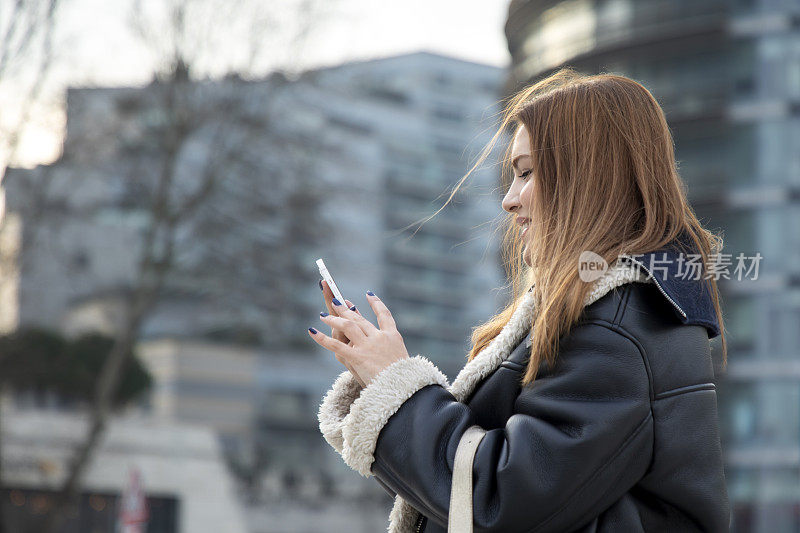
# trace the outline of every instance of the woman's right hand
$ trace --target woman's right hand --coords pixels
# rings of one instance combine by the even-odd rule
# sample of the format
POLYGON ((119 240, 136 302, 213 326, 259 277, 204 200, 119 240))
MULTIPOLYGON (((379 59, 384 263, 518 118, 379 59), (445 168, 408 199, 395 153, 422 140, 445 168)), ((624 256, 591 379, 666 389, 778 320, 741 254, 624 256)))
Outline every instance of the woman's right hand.
MULTIPOLYGON (((322 279, 321 284, 323 288, 323 298, 329 314, 335 316, 340 316, 332 302, 334 296, 326 281, 322 279)), ((336 359, 346 367, 362 387, 366 386, 363 381, 340 354, 334 353, 336 359)), ((331 327, 331 337, 353 347, 353 342, 345 336, 343 332, 331 327)), ((345 303, 349 309, 354 305, 351 301, 345 299, 345 303)), ((356 313, 360 313, 356 307, 356 313)))

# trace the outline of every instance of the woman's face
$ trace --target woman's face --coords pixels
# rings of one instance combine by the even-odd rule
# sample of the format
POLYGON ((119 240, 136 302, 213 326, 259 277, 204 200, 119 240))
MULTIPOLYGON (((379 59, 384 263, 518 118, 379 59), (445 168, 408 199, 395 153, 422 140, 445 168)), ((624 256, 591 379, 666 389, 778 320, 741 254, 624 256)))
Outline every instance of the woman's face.
MULTIPOLYGON (((520 223, 533 218, 532 212, 534 179, 532 173, 532 161, 530 153, 530 139, 527 130, 524 126, 520 126, 514 138, 511 157, 514 179, 502 202, 503 209, 516 215, 516 223, 520 223)), ((527 235, 523 235, 525 246, 523 252, 523 259, 527 265, 531 267, 530 242, 527 235)), ((520 231, 523 231, 521 226, 520 231)))

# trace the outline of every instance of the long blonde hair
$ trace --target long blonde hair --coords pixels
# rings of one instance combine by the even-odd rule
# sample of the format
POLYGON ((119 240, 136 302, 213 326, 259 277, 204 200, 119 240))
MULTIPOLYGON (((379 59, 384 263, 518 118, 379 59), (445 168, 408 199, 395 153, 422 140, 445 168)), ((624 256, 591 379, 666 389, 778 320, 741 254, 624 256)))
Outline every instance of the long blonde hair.
MULTIPOLYGON (((470 361, 500 333, 531 286, 536 304, 531 335, 531 351, 522 385, 531 384, 543 359, 553 366, 558 350, 558 341, 579 320, 590 285, 578 278, 578 257, 584 249, 600 254, 610 265, 622 254, 646 253, 657 250, 685 231, 702 257, 704 278, 709 287, 721 331, 723 368, 727 361, 727 347, 719 294, 714 276, 705 276, 711 255, 722 250, 722 238, 703 228, 686 199, 686 188, 677 171, 672 137, 661 107, 649 91, 639 83, 624 76, 610 74, 584 75, 566 67, 506 98, 499 128, 476 162, 453 190, 448 202, 471 172, 486 158, 501 135, 520 126, 526 127, 531 140, 532 179, 537 179, 531 212, 534 217, 527 235, 531 256, 531 268, 522 266, 523 245, 512 213, 507 216, 500 254, 512 285, 510 303, 500 312, 473 329, 468 357, 470 361)), ((507 190, 513 178, 510 162, 511 144, 502 162, 502 190, 507 190)))

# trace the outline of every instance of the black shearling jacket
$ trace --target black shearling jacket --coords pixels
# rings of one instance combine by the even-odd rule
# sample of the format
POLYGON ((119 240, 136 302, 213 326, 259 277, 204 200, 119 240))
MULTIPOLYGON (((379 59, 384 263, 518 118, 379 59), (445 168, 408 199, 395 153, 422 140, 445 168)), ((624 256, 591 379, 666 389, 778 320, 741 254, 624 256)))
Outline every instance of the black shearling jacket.
POLYGON ((676 252, 668 246, 662 250, 619 260, 595 283, 579 322, 561 339, 556 365, 551 369, 543 362, 534 385, 521 388, 519 381, 528 359, 531 297, 524 300, 499 336, 462 369, 452 386, 430 361, 419 355, 389 366, 362 389, 347 371, 341 374, 319 408, 321 433, 355 471, 377 480, 396 500, 389 518, 389 532, 446 533, 454 457, 461 435, 475 423, 487 431, 476 452, 473 467, 473 511, 475 532, 532 533, 557 532, 728 532, 730 514, 718 428, 716 396, 709 338, 720 334, 709 295, 698 279, 679 279, 676 265, 654 266, 652 261, 675 260, 676 252))

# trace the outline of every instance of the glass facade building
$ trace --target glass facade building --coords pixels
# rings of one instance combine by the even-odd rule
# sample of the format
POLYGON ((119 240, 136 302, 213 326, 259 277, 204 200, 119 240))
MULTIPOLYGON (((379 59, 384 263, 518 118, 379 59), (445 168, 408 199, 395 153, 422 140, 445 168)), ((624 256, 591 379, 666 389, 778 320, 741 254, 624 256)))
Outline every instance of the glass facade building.
POLYGON ((724 254, 762 257, 757 275, 719 280, 728 335, 728 366, 721 369, 719 337, 713 341, 717 378, 721 434, 732 513, 731 531, 800 531, 800 2, 785 0, 712 0, 700 2, 665 0, 613 0, 513 1, 510 5, 505 29, 512 61, 506 94, 568 65, 586 73, 608 72, 626 75, 644 84, 662 105, 674 137, 679 168, 695 212, 706 227, 724 234, 724 254))

